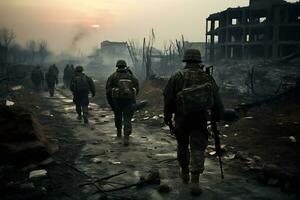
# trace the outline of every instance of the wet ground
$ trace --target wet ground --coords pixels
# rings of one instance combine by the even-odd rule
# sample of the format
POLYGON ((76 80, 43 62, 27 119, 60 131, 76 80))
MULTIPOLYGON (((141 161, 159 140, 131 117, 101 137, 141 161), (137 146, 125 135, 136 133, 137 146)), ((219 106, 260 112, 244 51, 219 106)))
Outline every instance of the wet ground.
MULTIPOLYGON (((71 94, 66 91, 60 90, 53 98, 49 98, 47 92, 41 95, 52 104, 53 110, 44 112, 44 115, 51 115, 51 113, 57 113, 68 122, 57 135, 59 137, 58 141, 68 140, 70 145, 78 145, 77 153, 74 158, 74 167, 90 177, 102 177, 120 172, 124 173, 100 184, 102 190, 107 190, 117 188, 138 182, 141 176, 147 176, 149 171, 155 169, 160 172, 161 184, 167 184, 172 188, 171 192, 167 194, 162 194, 157 191, 158 185, 146 185, 140 189, 133 187, 128 189, 105 193, 112 199, 171 199, 200 199, 190 196, 189 191, 187 186, 182 184, 178 176, 178 166, 176 160, 176 140, 159 126, 150 127, 144 124, 136 123, 133 124, 133 133, 130 139, 131 144, 127 147, 122 145, 122 140, 116 138, 116 133, 113 120, 113 113, 107 108, 102 108, 95 104, 90 104, 90 125, 86 126, 81 122, 76 119, 75 108, 72 103, 71 94), (67 135, 63 134, 64 130, 70 130, 74 140, 69 140, 67 135)), ((226 161, 224 165, 225 180, 221 181, 218 163, 215 157, 209 157, 205 163, 206 169, 200 180, 204 192, 201 196, 201 199, 270 199, 274 200, 297 199, 297 195, 283 193, 279 188, 267 187, 259 184, 253 177, 246 174, 236 173, 230 168, 227 162, 234 162, 234 160, 226 161)), ((99 199, 103 194, 94 185, 78 186, 89 180, 79 179, 76 184, 76 188, 80 188, 80 193, 88 199, 99 199)), ((63 146, 57 154, 63 154, 65 150, 63 146)), ((67 195, 59 199, 72 199, 67 195)))

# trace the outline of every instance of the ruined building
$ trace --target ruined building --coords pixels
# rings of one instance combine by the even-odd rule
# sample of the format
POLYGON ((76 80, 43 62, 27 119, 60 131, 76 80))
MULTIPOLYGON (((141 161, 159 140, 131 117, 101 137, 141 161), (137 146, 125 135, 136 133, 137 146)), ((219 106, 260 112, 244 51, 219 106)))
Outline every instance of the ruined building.
POLYGON ((300 50, 300 2, 294 3, 289 3, 282 0, 250 0, 250 5, 246 7, 230 8, 224 11, 210 15, 206 20, 206 46, 205 53, 206 59, 212 61, 224 59, 276 59, 285 57, 294 54, 300 50))

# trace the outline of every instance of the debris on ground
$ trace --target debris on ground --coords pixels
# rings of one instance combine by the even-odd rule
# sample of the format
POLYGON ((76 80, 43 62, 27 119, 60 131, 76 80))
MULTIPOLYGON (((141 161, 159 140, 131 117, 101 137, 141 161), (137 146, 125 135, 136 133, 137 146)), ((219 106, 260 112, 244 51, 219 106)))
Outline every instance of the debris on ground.
POLYGON ((161 184, 160 186, 159 184, 158 191, 161 193, 169 193, 173 190, 172 189, 168 184, 161 184))
POLYGON ((1 147, 0 155, 3 161, 8 163, 12 163, 21 166, 25 166, 34 164, 38 164, 49 158, 57 149, 54 145, 50 144, 45 137, 41 126, 32 113, 22 107, 18 106, 10 106, 0 105, 0 149, 1 147))
POLYGON ((37 170, 31 171, 29 175, 29 179, 41 178, 47 176, 47 171, 43 169, 39 170, 37 170))

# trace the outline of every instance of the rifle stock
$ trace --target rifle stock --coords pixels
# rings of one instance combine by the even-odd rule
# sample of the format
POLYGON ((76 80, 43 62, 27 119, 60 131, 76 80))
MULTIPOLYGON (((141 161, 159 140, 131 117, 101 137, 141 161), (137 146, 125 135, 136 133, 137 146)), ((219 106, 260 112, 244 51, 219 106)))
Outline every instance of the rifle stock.
POLYGON ((217 124, 216 122, 212 122, 212 130, 214 134, 215 145, 216 153, 218 157, 220 168, 221 174, 221 178, 224 179, 223 167, 222 165, 223 163, 221 157, 221 149, 220 140, 219 136, 220 132, 218 129, 217 124))

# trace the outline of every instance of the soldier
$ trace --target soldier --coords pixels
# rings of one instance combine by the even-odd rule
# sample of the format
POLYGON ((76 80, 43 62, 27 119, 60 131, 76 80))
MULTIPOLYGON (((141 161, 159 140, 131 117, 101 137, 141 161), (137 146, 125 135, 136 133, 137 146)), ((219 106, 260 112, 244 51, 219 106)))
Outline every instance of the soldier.
POLYGON ((172 118, 175 113, 175 126, 174 131, 177 141, 177 156, 180 167, 180 176, 184 184, 189 183, 190 179, 189 173, 191 172, 191 179, 190 190, 193 195, 201 194, 202 190, 199 184, 199 176, 204 170, 204 155, 208 140, 207 122, 208 112, 208 108, 211 112, 211 116, 214 120, 219 121, 223 111, 223 105, 218 93, 218 88, 212 76, 209 75, 204 72, 201 65, 201 56, 200 51, 193 49, 189 49, 185 52, 183 60, 186 64, 183 70, 181 70, 173 75, 169 80, 164 91, 164 122, 172 128, 172 118))
POLYGON ((107 100, 111 107, 114 112, 115 120, 115 126, 117 129, 117 136, 118 138, 122 137, 122 126, 123 126, 122 122, 124 119, 124 142, 123 140, 125 146, 129 145, 129 137, 132 133, 132 129, 131 120, 134 114, 133 105, 135 103, 136 97, 139 91, 139 84, 137 79, 127 67, 126 61, 122 60, 118 60, 116 65, 117 69, 108 79, 106 85, 106 94, 107 100))
POLYGON ((95 88, 93 80, 89 77, 83 73, 83 67, 81 66, 77 66, 75 70, 75 74, 72 79, 71 81, 70 88, 73 94, 73 102, 75 103, 76 107, 76 111, 78 115, 77 119, 82 121, 82 117, 83 115, 84 123, 88 125, 88 110, 89 98, 88 96, 90 91, 92 93, 92 97, 96 96, 95 95, 95 88))
POLYGON ((41 69, 40 70, 40 66, 36 66, 36 68, 32 71, 31 75, 31 79, 34 85, 36 91, 40 91, 42 89, 44 81, 44 75, 41 69))
POLYGON ((54 68, 50 66, 47 73, 46 74, 46 80, 50 97, 53 97, 55 89, 55 85, 59 84, 58 83, 58 79, 57 72, 54 68))
POLYGON ((68 79, 69 67, 70 69, 69 65, 66 65, 66 67, 64 69, 63 79, 65 88, 69 88, 68 79))
POLYGON ((55 64, 53 64, 53 65, 49 67, 56 73, 56 74, 58 78, 59 73, 59 70, 55 64))

